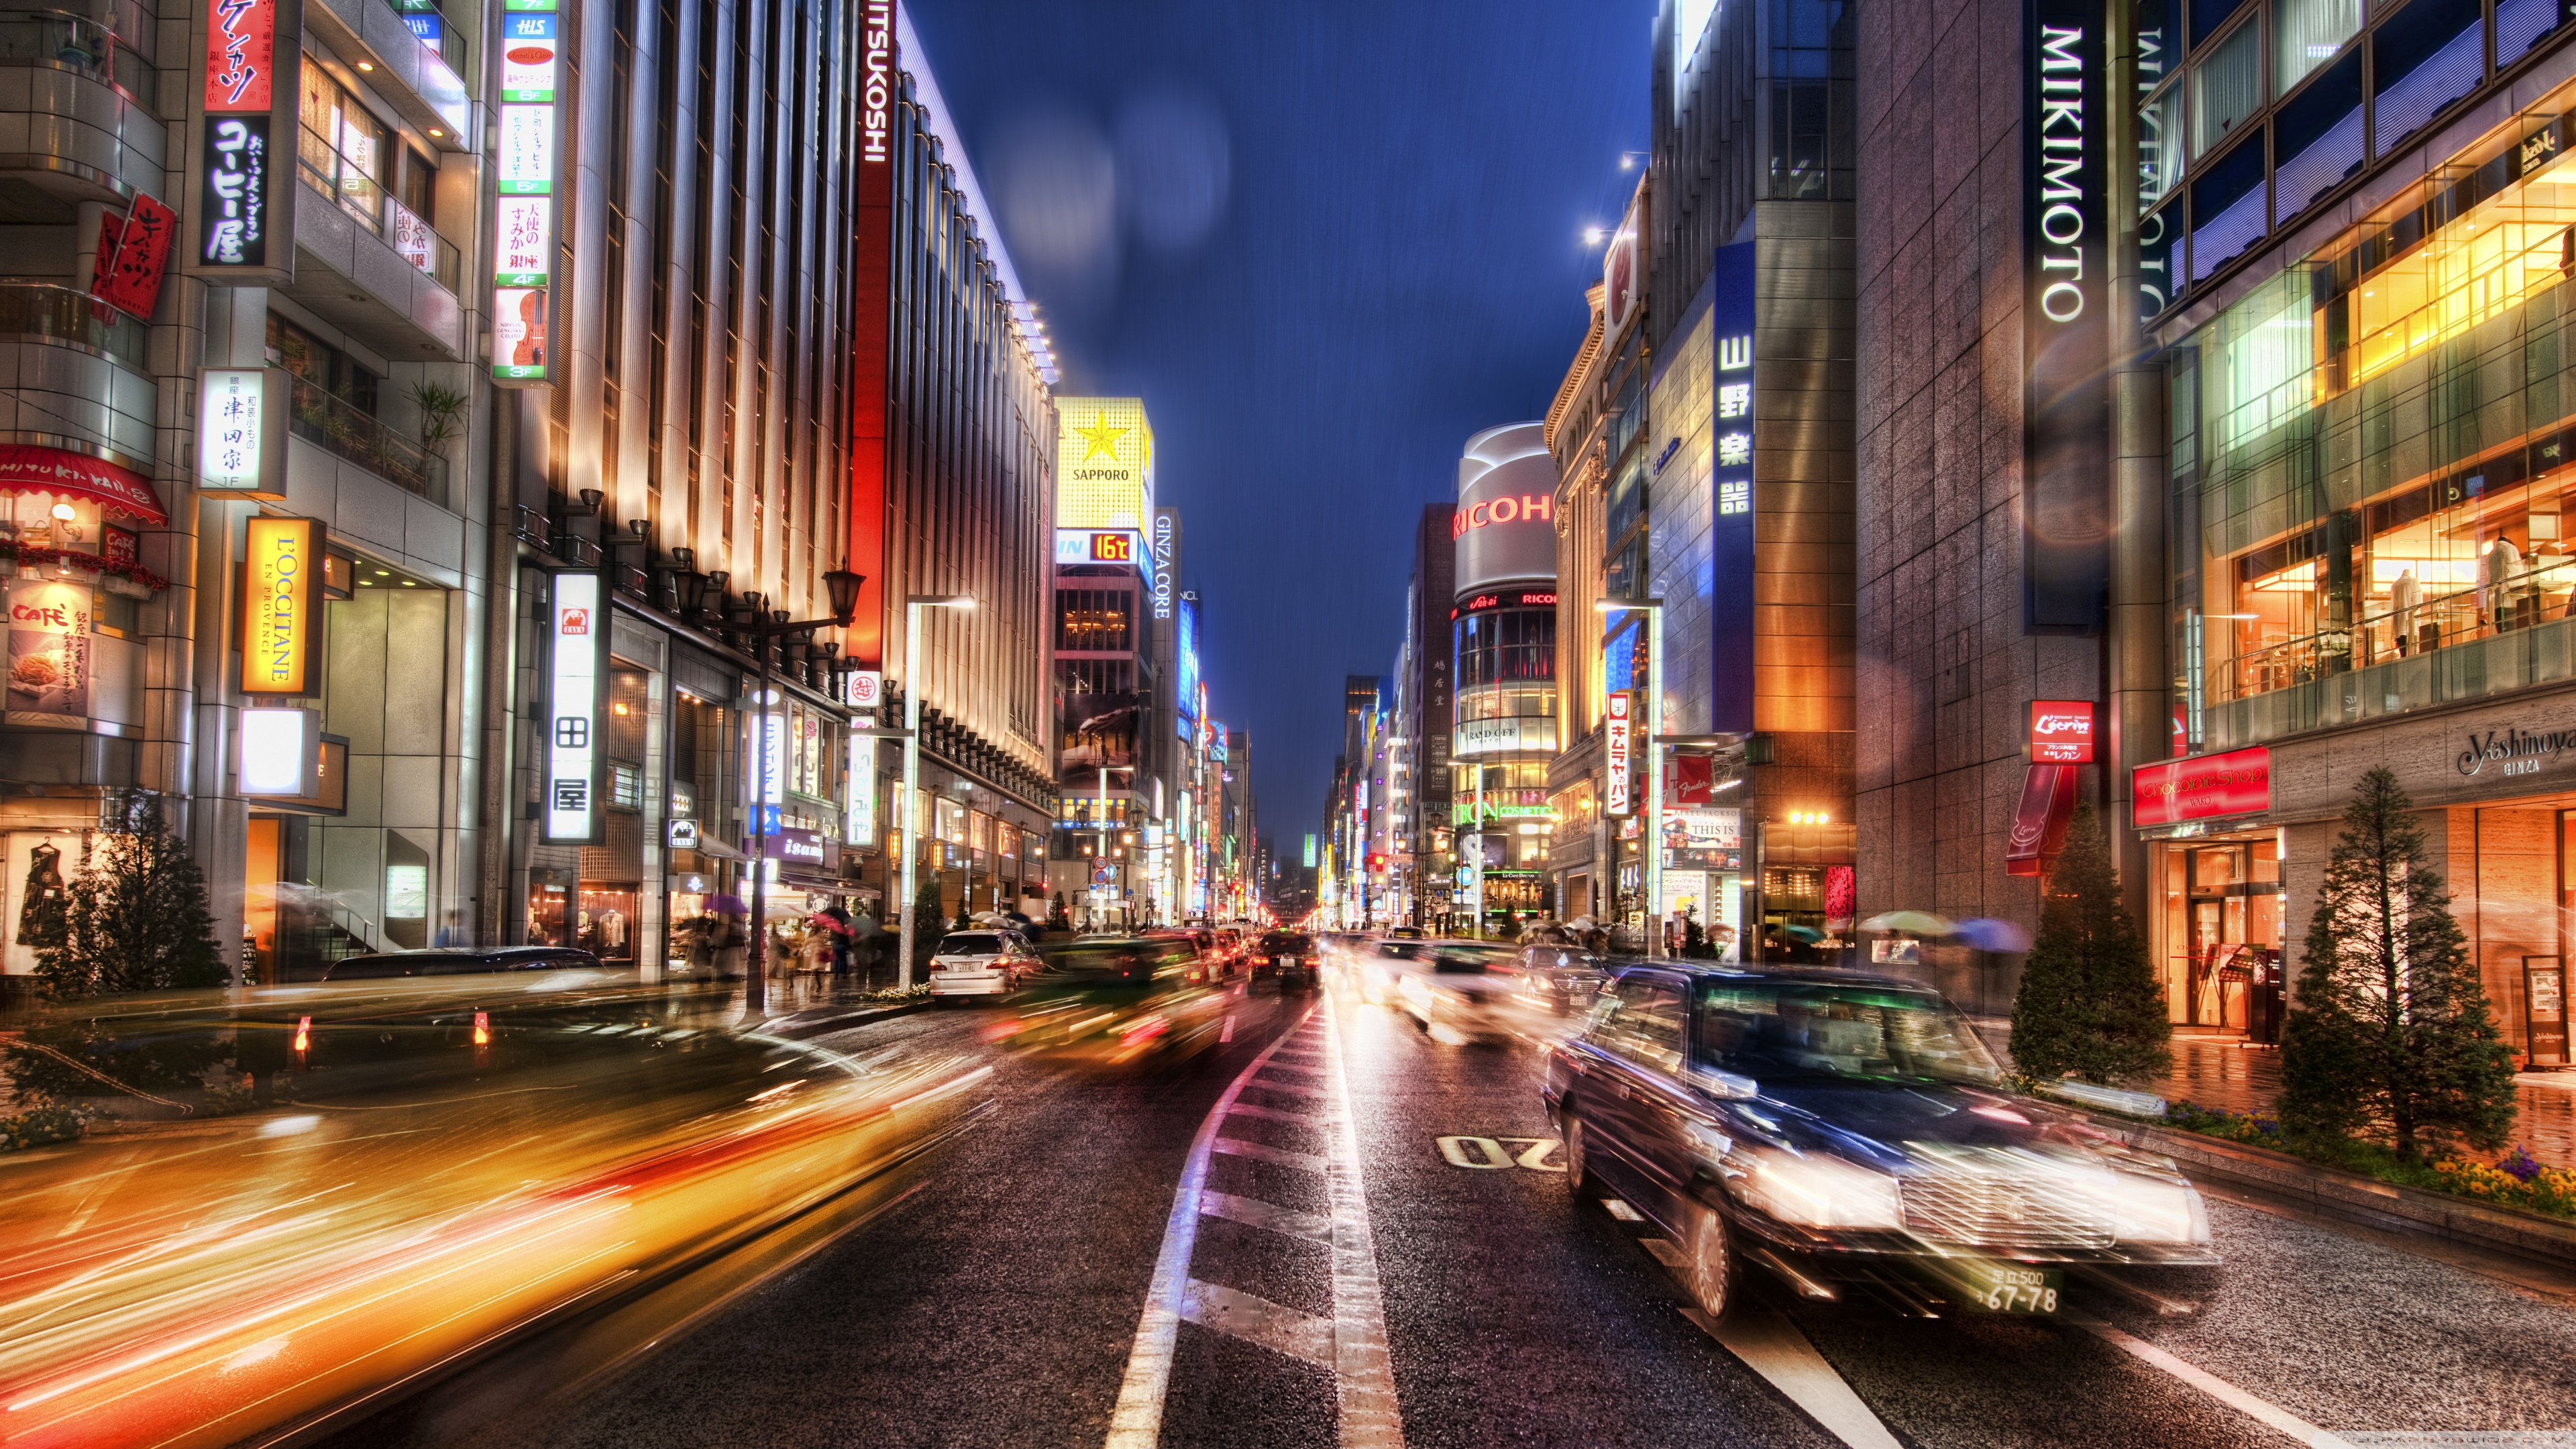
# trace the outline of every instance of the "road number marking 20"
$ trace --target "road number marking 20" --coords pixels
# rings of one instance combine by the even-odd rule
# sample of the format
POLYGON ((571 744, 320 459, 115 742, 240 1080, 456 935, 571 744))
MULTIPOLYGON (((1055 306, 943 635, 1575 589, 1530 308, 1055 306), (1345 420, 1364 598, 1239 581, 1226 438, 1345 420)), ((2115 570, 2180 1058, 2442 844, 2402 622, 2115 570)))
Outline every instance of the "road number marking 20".
POLYGON ((1442 1136, 1436 1139, 1443 1158, 1454 1167, 1478 1170, 1503 1170, 1515 1167, 1542 1172, 1563 1172, 1563 1165, 1546 1160, 1562 1145, 1557 1138, 1540 1138, 1462 1136, 1442 1136), (1519 1148, 1515 1153, 1506 1144, 1519 1148))

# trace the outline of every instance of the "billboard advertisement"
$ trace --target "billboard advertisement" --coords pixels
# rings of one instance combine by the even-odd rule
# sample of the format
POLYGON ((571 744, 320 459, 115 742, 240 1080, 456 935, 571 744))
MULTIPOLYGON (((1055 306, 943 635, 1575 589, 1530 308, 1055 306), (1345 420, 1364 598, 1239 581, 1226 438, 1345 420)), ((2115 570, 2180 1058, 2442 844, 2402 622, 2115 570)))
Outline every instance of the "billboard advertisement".
POLYGON ((1717 248, 1711 282, 1714 389, 1711 429, 1711 485, 1715 494, 1710 531, 1709 637, 1710 647, 1709 729, 1723 733, 1748 733, 1754 729, 1755 663, 1756 494, 1755 425, 1756 245, 1752 241, 1717 248))
POLYGON ((1176 668, 1177 736, 1185 741, 1195 738, 1197 704, 1200 694, 1199 622, 1198 601, 1195 594, 1181 595, 1176 623, 1176 668))
POLYGON ((1140 398, 1064 398, 1058 400, 1057 525, 1060 530, 1130 530, 1142 534, 1150 525, 1153 512, 1154 439, 1140 398))
POLYGON ((2109 562, 2106 480, 2109 476, 2110 246, 2108 117, 2112 110, 2103 9, 2079 0, 2025 0, 2022 136, 2022 240, 2024 295, 2023 629, 2026 634, 2097 634, 2103 625, 2109 562))
POLYGON ((1532 422, 1490 429, 1471 438, 1460 461, 1458 494, 1452 524, 1455 567, 1453 587, 1462 596, 1502 580, 1552 580, 1556 571, 1554 505, 1557 476, 1555 461, 1545 445, 1543 424, 1532 422))

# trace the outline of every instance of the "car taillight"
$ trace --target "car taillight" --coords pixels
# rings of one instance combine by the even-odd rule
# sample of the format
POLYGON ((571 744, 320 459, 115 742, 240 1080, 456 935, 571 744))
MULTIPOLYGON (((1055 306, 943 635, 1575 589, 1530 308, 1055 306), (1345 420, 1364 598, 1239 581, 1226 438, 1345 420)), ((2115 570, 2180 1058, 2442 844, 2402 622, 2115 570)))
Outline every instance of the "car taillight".
POLYGON ((487 1012, 475 1012, 472 1033, 472 1041, 475 1046, 479 1047, 488 1045, 491 1039, 487 1012))
POLYGON ((299 1054, 308 1053, 310 1044, 309 1033, 311 1016, 305 1015, 299 1018, 299 1022, 292 1040, 292 1050, 299 1054))

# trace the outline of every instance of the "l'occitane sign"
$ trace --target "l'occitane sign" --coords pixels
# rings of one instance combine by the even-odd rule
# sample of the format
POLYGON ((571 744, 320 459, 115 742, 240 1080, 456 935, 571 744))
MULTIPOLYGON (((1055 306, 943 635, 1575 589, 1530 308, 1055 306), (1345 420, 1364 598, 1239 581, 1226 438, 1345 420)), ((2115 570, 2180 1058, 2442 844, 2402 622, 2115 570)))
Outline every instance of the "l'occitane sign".
POLYGON ((247 523, 245 611, 241 692, 252 695, 303 696, 317 695, 325 528, 316 520, 256 516, 247 523))

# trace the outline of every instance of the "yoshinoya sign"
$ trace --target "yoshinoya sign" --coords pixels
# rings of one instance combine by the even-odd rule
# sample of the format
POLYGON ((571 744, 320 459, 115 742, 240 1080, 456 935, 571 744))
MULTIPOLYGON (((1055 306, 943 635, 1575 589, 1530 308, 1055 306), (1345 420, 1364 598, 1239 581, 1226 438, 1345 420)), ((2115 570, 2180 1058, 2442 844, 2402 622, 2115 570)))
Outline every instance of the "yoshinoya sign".
POLYGON ((2270 751, 2259 746, 2219 754, 2138 766, 2133 774, 2134 825, 2145 828, 2265 812, 2271 808, 2270 751))
POLYGON ((2538 773, 2544 766, 2556 763, 2566 752, 2576 748, 2576 728, 2527 733, 2514 726, 2500 731, 2469 731, 2465 747, 2455 759, 2455 769, 2463 777, 2510 776, 2538 773))
POLYGON ((2109 245, 2106 74, 2102 6, 2077 0, 2025 0, 2023 147, 2023 353, 2025 376, 2023 547, 2023 624, 2025 634, 2097 635, 2103 626, 2109 569, 2105 482, 2109 474, 2109 245))

